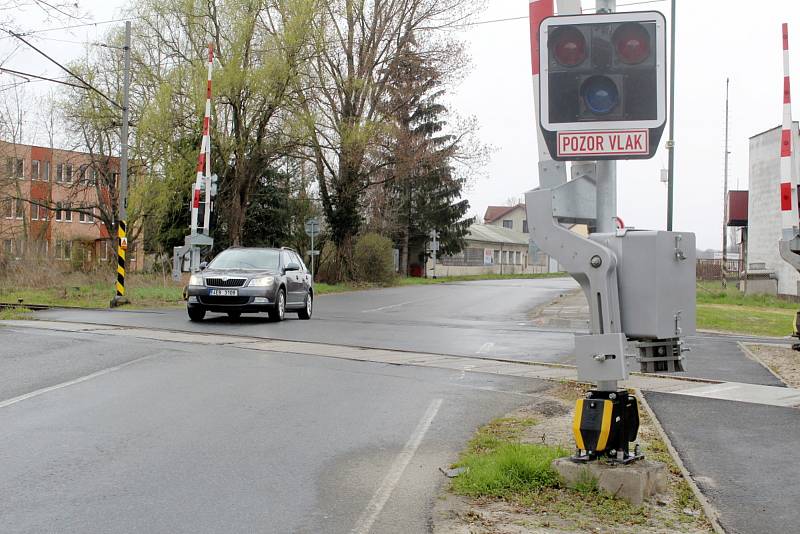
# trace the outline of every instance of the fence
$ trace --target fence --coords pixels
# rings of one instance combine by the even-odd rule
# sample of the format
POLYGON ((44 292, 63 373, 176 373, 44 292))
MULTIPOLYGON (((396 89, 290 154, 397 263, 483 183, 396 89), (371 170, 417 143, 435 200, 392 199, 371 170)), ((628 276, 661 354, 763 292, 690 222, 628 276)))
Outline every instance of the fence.
MULTIPOLYGON (((719 259, 697 259, 696 264, 696 278, 699 280, 713 280, 722 278, 722 268, 723 260, 719 259)), ((740 260, 726 260, 726 271, 729 277, 738 277, 743 270, 743 262, 740 260)))

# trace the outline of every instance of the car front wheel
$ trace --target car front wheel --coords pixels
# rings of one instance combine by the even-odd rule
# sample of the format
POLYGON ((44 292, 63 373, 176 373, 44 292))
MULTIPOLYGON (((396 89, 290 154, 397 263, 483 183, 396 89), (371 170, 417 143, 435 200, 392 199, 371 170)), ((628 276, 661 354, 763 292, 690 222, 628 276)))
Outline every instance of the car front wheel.
POLYGON ((278 322, 283 320, 285 315, 285 309, 286 301, 285 292, 283 289, 279 289, 277 297, 276 302, 274 309, 269 311, 269 316, 272 321, 278 322))
POLYGON ((194 306, 196 307, 191 307, 187 308, 187 310, 190 320, 194 322, 198 322, 203 320, 205 316, 206 312, 205 308, 194 306))
POLYGON ((307 320, 311 318, 313 305, 313 297, 311 292, 308 292, 306 298, 305 307, 301 310, 298 313, 299 318, 303 320, 307 320))

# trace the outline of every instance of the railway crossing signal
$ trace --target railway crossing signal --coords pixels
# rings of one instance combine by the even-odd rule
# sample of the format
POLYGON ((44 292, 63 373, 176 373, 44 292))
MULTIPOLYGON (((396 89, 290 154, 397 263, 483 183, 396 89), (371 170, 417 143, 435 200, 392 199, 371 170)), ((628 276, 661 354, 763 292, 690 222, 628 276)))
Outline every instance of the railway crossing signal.
POLYGON ((544 19, 539 27, 540 49, 540 127, 552 158, 558 160, 643 159, 654 157, 666 120, 666 52, 665 21, 663 15, 654 11, 642 12, 551 17, 544 19))

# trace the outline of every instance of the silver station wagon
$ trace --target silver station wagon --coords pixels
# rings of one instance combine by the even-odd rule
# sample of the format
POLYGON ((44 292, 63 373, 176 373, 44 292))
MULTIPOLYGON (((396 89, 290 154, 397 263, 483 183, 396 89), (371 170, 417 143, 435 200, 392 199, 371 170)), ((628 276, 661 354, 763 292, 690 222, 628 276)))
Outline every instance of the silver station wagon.
POLYGON ((313 283, 311 276, 302 260, 296 252, 287 248, 230 248, 220 253, 207 265, 201 264, 201 271, 192 275, 187 290, 187 311, 191 321, 202 321, 207 311, 225 313, 232 319, 236 319, 243 313, 267 312, 272 321, 283 321, 286 311, 297 312, 300 319, 311 319, 313 304, 313 283))

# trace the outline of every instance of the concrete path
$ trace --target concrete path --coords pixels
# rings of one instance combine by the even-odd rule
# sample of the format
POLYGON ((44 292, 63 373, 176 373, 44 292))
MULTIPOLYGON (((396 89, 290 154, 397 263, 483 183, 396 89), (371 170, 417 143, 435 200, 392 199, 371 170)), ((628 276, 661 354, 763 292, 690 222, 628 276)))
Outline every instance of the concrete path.
MULTIPOLYGON (((80 323, 45 321, 4 321, 1 323, 20 328, 91 334, 104 338, 115 337, 179 342, 203 345, 230 346, 255 351, 312 356, 359 361, 444 369, 549 380, 575 380, 576 374, 575 366, 522 360, 452 356, 430 353, 411 352, 304 342, 260 339, 243 336, 204 334, 147 328, 99 326, 87 323, 80 323)), ((720 399, 740 399, 746 402, 776 406, 800 406, 800 391, 791 388, 748 384, 744 383, 689 379, 677 376, 639 374, 634 372, 627 381, 621 382, 621 386, 646 391, 666 392, 697 397, 720 399)))
POLYGON ((800 532, 800 464, 795 460, 800 439, 800 410, 743 402, 650 392, 645 391, 644 395, 697 484, 713 506, 717 508, 721 525, 729 533, 755 534, 800 532))

